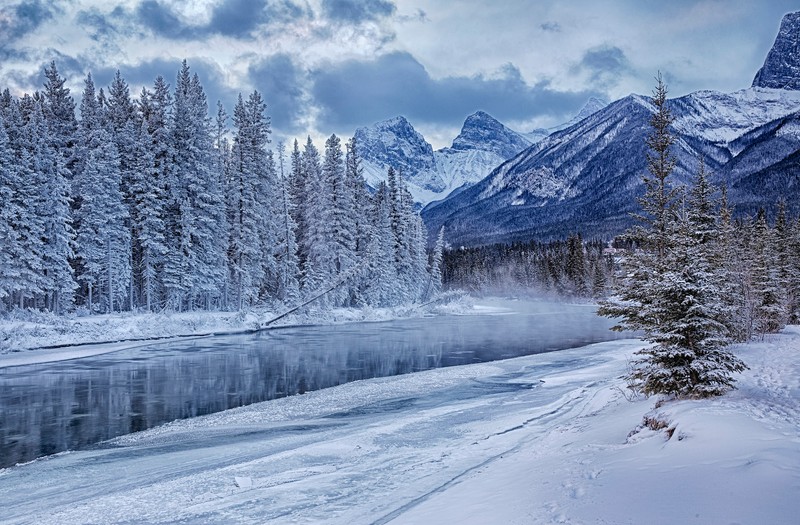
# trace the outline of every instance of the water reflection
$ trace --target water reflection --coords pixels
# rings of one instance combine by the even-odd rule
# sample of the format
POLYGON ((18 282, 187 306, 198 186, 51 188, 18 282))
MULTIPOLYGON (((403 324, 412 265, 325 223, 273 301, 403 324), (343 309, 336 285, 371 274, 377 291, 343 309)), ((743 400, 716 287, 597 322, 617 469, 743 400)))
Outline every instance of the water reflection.
POLYGON ((613 337, 607 320, 594 317, 592 308, 580 306, 530 308, 516 315, 443 317, 328 327, 306 327, 280 330, 244 336, 229 336, 165 344, 66 362, 0 369, 0 468, 64 450, 76 449, 116 436, 150 428, 164 422, 211 413, 264 400, 301 393, 361 379, 401 374, 432 368, 492 360, 576 346, 613 337))

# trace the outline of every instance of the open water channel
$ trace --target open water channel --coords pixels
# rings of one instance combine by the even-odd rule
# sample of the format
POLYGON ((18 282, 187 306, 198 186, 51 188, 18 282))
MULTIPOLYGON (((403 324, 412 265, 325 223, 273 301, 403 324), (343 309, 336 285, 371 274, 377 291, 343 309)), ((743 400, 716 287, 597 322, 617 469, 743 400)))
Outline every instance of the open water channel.
POLYGON ((595 316, 595 306, 521 301, 499 301, 496 305, 508 308, 491 314, 438 316, 382 322, 283 328, 245 335, 222 336, 158 343, 106 354, 67 361, 0 368, 0 468, 66 450, 81 449, 107 439, 157 426, 169 421, 212 413, 235 407, 368 378, 403 374, 434 368, 482 362, 571 348, 623 336, 610 331, 611 321, 595 316))

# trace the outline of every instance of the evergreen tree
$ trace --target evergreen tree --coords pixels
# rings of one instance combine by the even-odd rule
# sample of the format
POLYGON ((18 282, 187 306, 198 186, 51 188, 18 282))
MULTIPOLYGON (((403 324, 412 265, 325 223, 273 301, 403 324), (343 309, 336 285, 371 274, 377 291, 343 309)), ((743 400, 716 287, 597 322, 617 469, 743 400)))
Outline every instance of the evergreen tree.
POLYGON ((441 291, 442 285, 442 276, 441 269, 444 247, 444 226, 442 226, 439 231, 431 256, 431 260, 429 272, 429 279, 430 285, 427 293, 426 294, 426 298, 436 295, 441 291))
POLYGON ((75 100, 71 97, 69 88, 65 87, 65 79, 60 76, 57 70, 55 61, 51 61, 50 65, 44 69, 45 80, 44 87, 44 112, 48 128, 48 136, 51 147, 58 156, 60 169, 65 170, 63 176, 70 180, 75 174, 77 121, 75 115, 75 100))
MULTIPOLYGON (((117 69, 109 91, 108 105, 105 112, 110 133, 118 154, 121 179, 120 187, 127 210, 126 226, 129 230, 131 237, 131 254, 132 266, 137 269, 142 267, 143 250, 140 241, 137 236, 141 223, 144 218, 139 215, 136 204, 137 197, 134 191, 137 178, 141 177, 141 173, 137 171, 141 166, 140 160, 135 156, 138 152, 136 142, 137 126, 135 120, 135 106, 131 99, 128 85, 117 69)), ((131 281, 128 285, 129 291, 129 307, 133 311, 135 298, 142 293, 142 284, 140 278, 138 288, 135 281, 136 272, 131 272, 131 281)))
POLYGON ((753 235, 753 256, 752 279, 755 302, 755 331, 761 335, 779 331, 785 324, 785 305, 784 290, 781 286, 779 270, 778 254, 776 248, 775 232, 768 227, 764 210, 760 210, 756 219, 753 235))
POLYGON ((88 307, 92 308, 94 290, 104 291, 104 311, 113 312, 116 305, 121 305, 126 295, 131 273, 130 258, 131 237, 127 222, 128 212, 123 200, 118 156, 111 136, 101 127, 93 132, 89 150, 84 167, 76 182, 82 197, 81 207, 77 212, 80 224, 77 237, 78 255, 82 270, 77 279, 88 287, 88 307))
POLYGON ((654 345, 638 352, 638 357, 628 375, 632 388, 647 395, 658 394, 682 398, 706 397, 721 394, 733 386, 733 373, 744 369, 744 364, 724 348, 729 342, 726 325, 722 321, 724 314, 722 291, 715 281, 712 260, 714 252, 711 241, 717 236, 714 227, 716 220, 712 213, 711 191, 702 165, 689 198, 688 208, 678 209, 674 201, 675 191, 668 188, 668 178, 674 165, 669 148, 673 141, 668 128, 672 120, 666 107, 666 89, 659 76, 653 99, 656 111, 651 121, 653 132, 647 141, 651 149, 647 162, 653 177, 645 177, 646 192, 641 202, 645 215, 640 216, 645 224, 634 230, 634 237, 641 242, 642 250, 631 254, 624 263, 624 273, 615 292, 616 296, 602 303, 599 314, 622 319, 617 328, 643 330, 645 339, 654 345))
POLYGON ((350 303, 354 305, 361 305, 367 302, 363 292, 369 285, 368 281, 373 277, 369 274, 370 260, 369 245, 374 234, 373 213, 373 202, 365 182, 361 165, 356 138, 352 137, 346 144, 345 165, 345 176, 353 201, 350 220, 354 228, 355 253, 356 263, 358 270, 350 290, 350 303))
POLYGON ((36 190, 34 211, 42 220, 42 278, 45 308, 60 314, 73 304, 75 286, 72 269, 69 263, 73 253, 72 246, 74 235, 70 218, 70 193, 66 170, 59 152, 53 149, 44 115, 42 100, 33 103, 33 109, 27 124, 26 137, 32 163, 31 168, 33 186, 36 190))
POLYGON ((377 306, 385 306, 396 303, 398 281, 395 263, 394 235, 391 224, 391 197, 387 184, 381 181, 376 191, 374 202, 373 215, 374 233, 367 248, 367 256, 370 279, 364 292, 365 300, 370 304, 377 306))
POLYGON ((275 236, 274 228, 271 224, 273 210, 270 195, 274 169, 270 164, 266 149, 270 132, 268 119, 264 115, 265 107, 258 92, 253 92, 246 103, 240 96, 234 111, 233 119, 236 132, 232 149, 229 182, 227 192, 230 226, 229 259, 231 278, 240 308, 253 304, 259 297, 259 291, 265 287, 270 273, 277 273, 274 262, 275 236))
POLYGON ((158 299, 160 286, 159 270, 166 252, 163 215, 164 211, 163 188, 158 176, 152 137, 148 131, 149 123, 148 118, 144 118, 134 148, 133 178, 131 182, 131 192, 133 196, 134 221, 134 231, 139 256, 133 259, 133 271, 139 284, 139 292, 143 299, 143 305, 148 312, 152 311, 158 299))
POLYGON ((290 189, 290 182, 285 169, 285 144, 281 142, 277 144, 280 199, 281 209, 279 210, 280 216, 278 235, 278 243, 276 252, 280 270, 280 285, 278 298, 285 302, 295 302, 299 297, 299 284, 298 277, 300 272, 297 254, 297 244, 295 236, 296 226, 293 219, 293 212, 295 205, 292 201, 290 189))
POLYGON ((577 296, 584 297, 588 295, 588 290, 586 282, 586 275, 587 273, 583 242, 581 235, 577 234, 569 237, 567 242, 568 250, 566 265, 566 274, 571 284, 572 293, 577 296))
POLYGON ((168 251, 164 266, 164 283, 172 306, 181 309, 185 305, 193 309, 201 297, 208 307, 211 300, 219 296, 224 278, 224 253, 220 252, 217 239, 225 233, 221 229, 224 225, 224 201, 221 184, 213 169, 212 140, 207 100, 197 75, 190 74, 188 63, 184 61, 176 81, 173 110, 170 123, 171 161, 169 176, 170 202, 166 212, 166 238, 168 251))
POLYGON ((9 142, 2 116, 0 116, 0 200, 3 204, 0 208, 0 311, 5 303, 10 305, 10 298, 15 291, 27 288, 25 275, 26 271, 24 262, 29 255, 25 251, 20 238, 19 232, 22 226, 19 221, 24 217, 23 202, 19 201, 23 184, 14 157, 14 153, 9 142))
MULTIPOLYGON (((335 135, 331 135, 326 142, 325 157, 322 169, 322 173, 324 184, 323 191, 330 189, 330 227, 332 238, 330 244, 332 251, 334 275, 341 275, 352 271, 356 263, 356 227, 353 212, 354 202, 353 187, 348 183, 340 139, 335 135)), ((351 296, 349 288, 342 286, 332 292, 332 302, 337 305, 344 305, 351 296)))
MULTIPOLYGON (((306 258, 302 285, 304 292, 308 294, 331 282, 336 274, 336 268, 334 258, 335 249, 333 243, 331 212, 331 192, 323 175, 319 152, 309 137, 304 148, 301 161, 304 181, 303 212, 303 225, 305 229, 303 237, 304 251, 306 258)), ((329 297, 324 297, 320 302, 323 306, 328 305, 329 297)))

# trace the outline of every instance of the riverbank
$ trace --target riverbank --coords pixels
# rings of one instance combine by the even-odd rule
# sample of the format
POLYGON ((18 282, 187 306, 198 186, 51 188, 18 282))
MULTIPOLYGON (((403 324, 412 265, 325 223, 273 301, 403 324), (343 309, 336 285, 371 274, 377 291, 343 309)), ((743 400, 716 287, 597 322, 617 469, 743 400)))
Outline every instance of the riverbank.
POLYGON ((794 326, 765 340, 733 348, 751 368, 739 377, 739 389, 718 399, 669 403, 654 411, 652 399, 628 401, 621 376, 641 341, 627 340, 483 364, 452 367, 387 378, 366 380, 169 424, 144 432, 125 436, 91 450, 62 454, 0 471, 0 498, 7 523, 380 523, 689 523, 790 524, 800 512, 800 373, 800 327, 794 326), (666 428, 657 431, 641 427, 643 415, 665 422, 666 428))
MULTIPOLYGON (((251 309, 239 312, 196 311, 192 312, 136 313, 125 312, 113 314, 78 316, 73 314, 62 316, 34 311, 16 312, 9 317, 0 318, 0 366, 8 366, 3 355, 34 351, 38 354, 53 356, 60 354, 73 356, 94 355, 101 352, 101 348, 64 348, 81 345, 105 345, 109 348, 126 348, 151 341, 224 334, 245 333, 263 328, 266 322, 283 313, 266 309, 251 309)), ((321 325, 355 322, 384 321, 425 315, 469 313, 475 309, 474 301, 467 296, 459 296, 451 301, 420 306, 412 305, 387 308, 336 308, 328 310, 308 309, 288 315, 270 326, 314 324, 321 325)), ((12 357, 15 364, 28 363, 17 355, 12 357)))

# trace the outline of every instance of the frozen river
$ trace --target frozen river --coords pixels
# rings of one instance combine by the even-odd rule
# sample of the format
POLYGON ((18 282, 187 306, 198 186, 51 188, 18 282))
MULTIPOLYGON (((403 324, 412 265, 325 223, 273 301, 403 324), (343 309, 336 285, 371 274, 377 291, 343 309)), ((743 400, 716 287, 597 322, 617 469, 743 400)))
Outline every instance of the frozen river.
POLYGON ((593 306, 497 300, 477 315, 440 316, 375 323, 285 328, 246 335, 213 337, 158 344, 62 362, 0 368, 0 468, 66 450, 78 450, 107 439, 157 426, 169 421, 212 413, 235 407, 333 386, 361 379, 398 375, 427 369, 490 361, 581 346, 615 338, 608 320, 596 317, 593 306))

